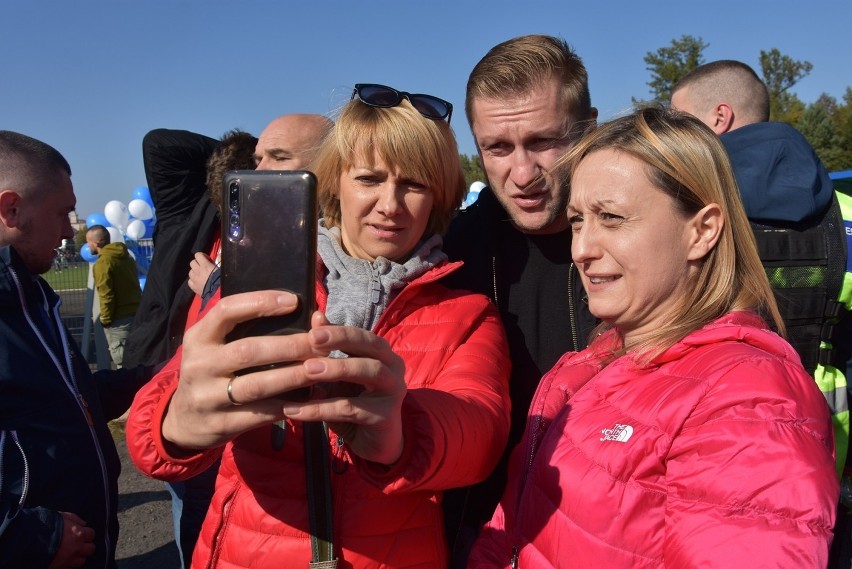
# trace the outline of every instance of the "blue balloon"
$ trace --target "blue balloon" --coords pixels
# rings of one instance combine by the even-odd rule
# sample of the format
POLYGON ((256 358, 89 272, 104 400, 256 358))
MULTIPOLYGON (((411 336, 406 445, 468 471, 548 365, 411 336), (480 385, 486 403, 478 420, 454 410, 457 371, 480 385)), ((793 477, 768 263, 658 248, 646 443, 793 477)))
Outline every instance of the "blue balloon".
POLYGON ((132 193, 132 199, 140 199, 146 202, 153 207, 154 205, 148 187, 144 186, 140 186, 135 189, 132 193))
POLYGON ((86 225, 89 229, 95 225, 101 225, 109 228, 110 224, 103 213, 93 213, 86 217, 86 225))
POLYGON ((87 262, 91 263, 97 261, 97 255, 91 252, 88 242, 81 247, 80 252, 81 257, 87 262))

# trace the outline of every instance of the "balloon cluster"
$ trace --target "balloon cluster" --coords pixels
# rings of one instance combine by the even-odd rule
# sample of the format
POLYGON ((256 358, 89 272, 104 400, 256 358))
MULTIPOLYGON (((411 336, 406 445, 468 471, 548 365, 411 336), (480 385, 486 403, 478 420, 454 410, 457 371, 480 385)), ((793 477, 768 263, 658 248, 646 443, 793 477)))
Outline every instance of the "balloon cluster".
MULTIPOLYGON (((86 217, 86 226, 90 228, 95 225, 103 225, 109 233, 111 242, 125 242, 125 239, 135 241, 152 237, 156 221, 154 205, 148 188, 144 186, 140 186, 133 191, 131 200, 126 204, 118 200, 112 200, 106 203, 103 213, 92 213, 86 217)), ((87 243, 80 248, 80 256, 87 262, 94 262, 98 257, 90 249, 87 243)))

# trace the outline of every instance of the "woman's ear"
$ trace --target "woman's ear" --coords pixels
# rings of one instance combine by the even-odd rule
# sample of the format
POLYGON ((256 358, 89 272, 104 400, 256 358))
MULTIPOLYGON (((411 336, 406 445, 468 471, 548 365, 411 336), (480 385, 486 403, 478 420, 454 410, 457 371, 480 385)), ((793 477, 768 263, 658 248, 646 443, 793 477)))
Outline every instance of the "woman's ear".
POLYGON ((719 205, 712 202, 704 207, 691 217, 687 224, 688 232, 688 261, 699 260, 705 257, 715 246, 721 234, 725 222, 725 218, 719 205))

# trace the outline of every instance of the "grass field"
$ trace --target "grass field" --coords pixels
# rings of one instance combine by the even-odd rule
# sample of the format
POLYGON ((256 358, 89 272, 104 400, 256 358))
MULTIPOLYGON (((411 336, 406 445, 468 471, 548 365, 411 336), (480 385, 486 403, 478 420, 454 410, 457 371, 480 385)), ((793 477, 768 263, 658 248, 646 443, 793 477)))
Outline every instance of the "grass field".
POLYGON ((51 270, 41 276, 51 285, 55 291, 86 288, 88 275, 88 263, 79 265, 67 268, 60 271, 56 270, 51 270))

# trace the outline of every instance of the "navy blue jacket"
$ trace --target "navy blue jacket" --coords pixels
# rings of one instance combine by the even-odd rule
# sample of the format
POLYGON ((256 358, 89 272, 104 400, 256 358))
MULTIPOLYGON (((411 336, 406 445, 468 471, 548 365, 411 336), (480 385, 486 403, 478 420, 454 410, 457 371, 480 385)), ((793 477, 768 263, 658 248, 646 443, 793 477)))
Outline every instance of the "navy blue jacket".
POLYGON ((721 139, 729 154, 748 218, 757 222, 799 222, 824 213, 830 205, 834 191, 830 178, 811 145, 799 131, 787 123, 765 122, 744 126, 722 135, 721 139))
POLYGON ((117 506, 117 482, 121 465, 106 421, 120 416, 129 406, 135 393, 153 374, 152 367, 93 373, 59 318, 59 297, 42 278, 30 275, 15 250, 0 246, 0 567, 25 567, 35 569, 47 567, 57 552, 62 535, 62 519, 59 512, 73 512, 95 530, 96 552, 86 561, 85 568, 115 568, 115 550, 118 533, 117 506))

